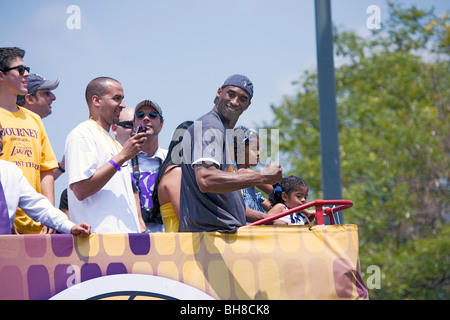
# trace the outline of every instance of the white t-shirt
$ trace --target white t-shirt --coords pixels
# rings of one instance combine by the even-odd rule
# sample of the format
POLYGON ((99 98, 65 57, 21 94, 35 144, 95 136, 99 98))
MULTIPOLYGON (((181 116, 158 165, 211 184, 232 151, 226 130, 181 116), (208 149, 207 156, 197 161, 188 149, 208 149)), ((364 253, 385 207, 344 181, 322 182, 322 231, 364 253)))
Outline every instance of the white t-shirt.
POLYGON ((102 166, 121 151, 121 146, 111 135, 92 120, 86 120, 70 132, 66 140, 65 152, 68 187, 69 218, 76 223, 84 221, 90 224, 92 232, 103 233, 131 233, 140 232, 139 222, 137 213, 136 202, 133 192, 131 177, 131 168, 128 161, 123 165, 120 171, 116 172, 100 191, 80 201, 76 197, 70 187, 73 183, 90 178, 98 168, 102 166))
POLYGON ((24 212, 34 220, 42 223, 62 233, 70 233, 71 229, 75 224, 68 220, 67 216, 61 211, 55 208, 46 197, 36 191, 24 176, 23 173, 14 163, 0 159, 0 180, 2 184, 6 201, 10 223, 10 227, 12 227, 16 213, 17 207, 20 206, 24 212))

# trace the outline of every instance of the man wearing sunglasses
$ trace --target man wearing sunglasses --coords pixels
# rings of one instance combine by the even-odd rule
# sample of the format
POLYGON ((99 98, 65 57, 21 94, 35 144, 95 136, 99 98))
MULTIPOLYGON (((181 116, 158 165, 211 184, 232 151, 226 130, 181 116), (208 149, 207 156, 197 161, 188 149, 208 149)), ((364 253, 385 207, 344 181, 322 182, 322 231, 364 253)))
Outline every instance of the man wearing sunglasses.
POLYGON ((117 124, 113 124, 111 128, 114 135, 117 141, 123 146, 127 140, 131 137, 131 133, 133 132, 134 124, 134 108, 126 108, 120 112, 119 121, 117 124))
MULTIPOLYGON (((160 166, 165 159, 167 154, 167 150, 160 147, 158 136, 163 127, 163 117, 161 108, 156 102, 149 100, 144 100, 136 105, 134 123, 136 128, 141 125, 146 127, 146 135, 147 139, 143 146, 142 150, 137 157, 140 171, 139 180, 139 188, 141 195, 141 212, 147 228, 147 232, 164 232, 163 223, 149 219, 150 210, 153 206, 152 196, 154 186, 160 166)), ((132 175, 133 182, 136 183, 135 175, 132 175)))
MULTIPOLYGON (((23 59, 26 51, 15 47, 9 47, 0 49, 0 119, 4 130, 3 135, 5 146, 1 159, 13 162, 21 169, 31 186, 46 197, 54 205, 54 179, 52 173, 54 169, 58 168, 58 163, 45 130, 44 124, 38 115, 16 104, 17 96, 28 94, 27 79, 29 75, 30 68, 25 66, 23 59)), ((34 221, 18 208, 15 220, 15 226, 18 233, 46 233, 55 232, 34 221)))

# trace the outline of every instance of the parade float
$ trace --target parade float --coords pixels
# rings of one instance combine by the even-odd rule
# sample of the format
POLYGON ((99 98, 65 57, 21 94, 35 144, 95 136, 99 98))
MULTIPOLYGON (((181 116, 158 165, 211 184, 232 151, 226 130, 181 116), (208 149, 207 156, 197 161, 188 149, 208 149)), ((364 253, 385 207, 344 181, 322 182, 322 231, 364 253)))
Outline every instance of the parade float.
POLYGON ((261 299, 277 300, 304 299, 367 299, 368 295, 360 271, 358 253, 358 227, 351 224, 335 224, 335 212, 351 207, 353 202, 346 200, 316 200, 272 217, 272 219, 309 207, 316 207, 315 224, 308 226, 279 226, 263 225, 269 218, 241 227, 234 233, 207 232, 197 233, 92 234, 86 238, 63 234, 47 235, 0 235, 0 299, 202 299, 238 300, 261 299))

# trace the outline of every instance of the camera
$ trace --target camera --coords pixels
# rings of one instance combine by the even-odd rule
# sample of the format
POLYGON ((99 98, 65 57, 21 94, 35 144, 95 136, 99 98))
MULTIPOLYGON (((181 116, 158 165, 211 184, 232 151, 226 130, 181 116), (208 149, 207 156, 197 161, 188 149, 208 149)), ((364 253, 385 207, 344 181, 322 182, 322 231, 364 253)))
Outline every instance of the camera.
POLYGON ((136 133, 146 132, 147 131, 147 127, 142 125, 139 125, 136 129, 136 133))

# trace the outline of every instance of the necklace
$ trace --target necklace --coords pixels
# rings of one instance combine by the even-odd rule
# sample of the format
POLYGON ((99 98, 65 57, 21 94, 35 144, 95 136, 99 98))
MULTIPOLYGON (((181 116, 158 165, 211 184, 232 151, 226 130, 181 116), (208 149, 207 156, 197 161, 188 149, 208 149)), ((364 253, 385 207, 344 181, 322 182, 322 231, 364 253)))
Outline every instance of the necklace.
POLYGON ((89 119, 89 121, 92 121, 104 135, 116 145, 119 149, 119 151, 122 150, 122 146, 118 144, 116 140, 112 137, 111 136, 108 132, 98 125, 93 119, 89 119))

